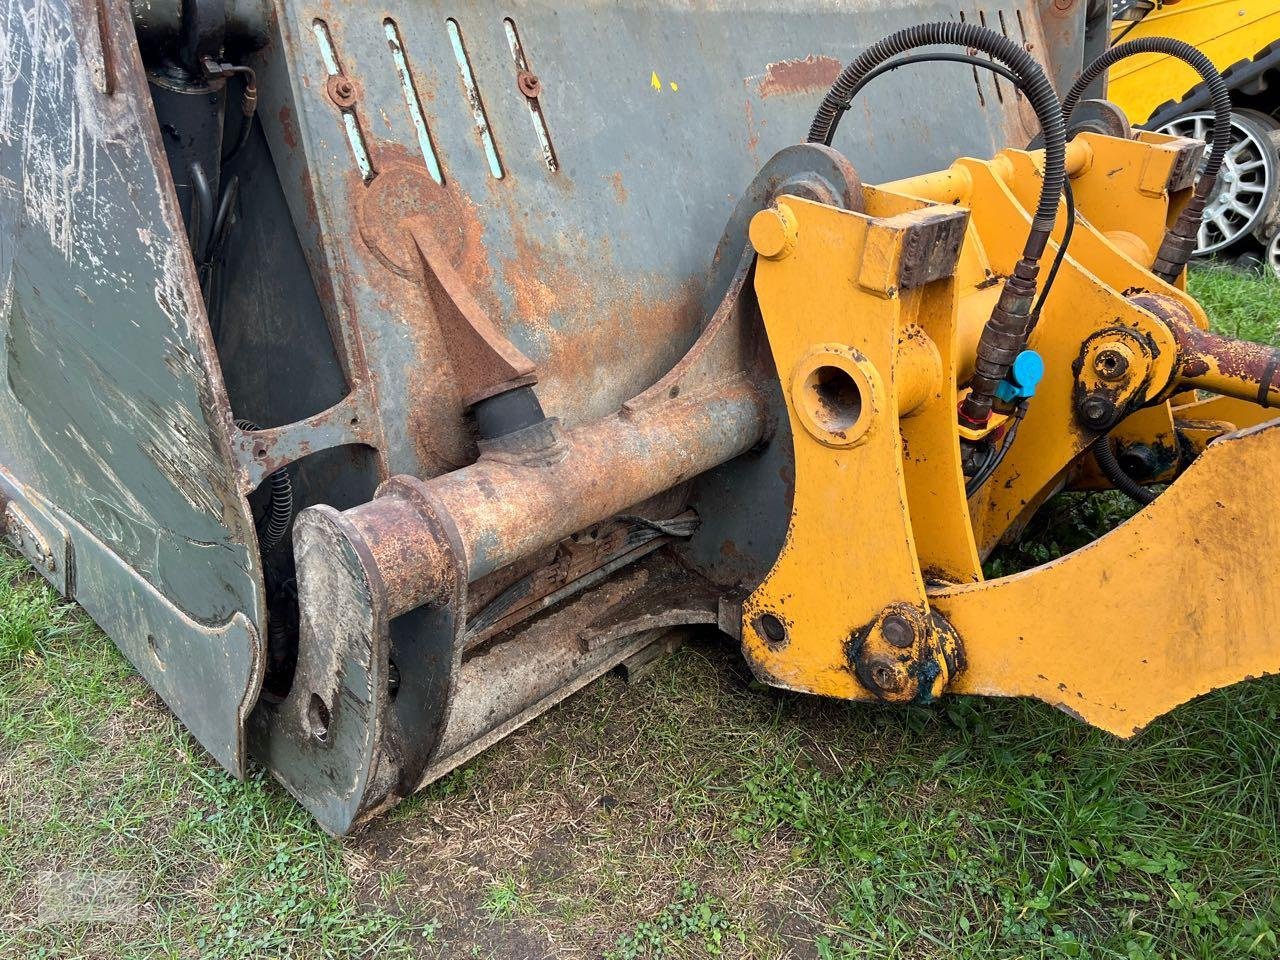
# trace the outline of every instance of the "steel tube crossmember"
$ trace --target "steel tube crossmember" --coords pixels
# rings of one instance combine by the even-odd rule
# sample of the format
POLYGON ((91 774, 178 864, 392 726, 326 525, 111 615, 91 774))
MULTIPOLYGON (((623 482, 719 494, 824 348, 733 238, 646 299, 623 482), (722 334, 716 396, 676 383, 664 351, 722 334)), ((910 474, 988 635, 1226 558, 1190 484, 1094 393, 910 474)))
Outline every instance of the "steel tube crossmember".
POLYGON ((491 446, 474 464, 429 480, 401 475, 387 481, 373 500, 343 512, 343 520, 364 540, 380 580, 389 617, 448 599, 452 566, 436 531, 442 524, 452 530, 451 539, 463 550, 460 559, 469 583, 730 460, 753 447, 766 433, 766 407, 758 392, 743 378, 736 378, 692 397, 677 396, 655 407, 636 412, 625 410, 599 421, 566 431, 551 420, 533 443, 491 446))

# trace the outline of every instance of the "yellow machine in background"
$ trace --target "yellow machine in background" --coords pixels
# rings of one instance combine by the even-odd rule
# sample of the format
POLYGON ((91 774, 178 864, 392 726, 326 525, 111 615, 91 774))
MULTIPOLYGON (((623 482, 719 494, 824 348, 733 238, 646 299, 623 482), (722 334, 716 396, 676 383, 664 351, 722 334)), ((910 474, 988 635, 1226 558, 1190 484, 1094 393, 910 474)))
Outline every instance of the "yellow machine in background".
MULTIPOLYGON (((1189 42, 1205 53, 1231 84, 1231 68, 1242 70, 1243 66, 1267 58, 1270 47, 1280 39, 1280 4, 1272 0, 1145 0, 1140 4, 1123 5, 1117 12, 1112 34, 1113 42, 1149 36, 1170 36, 1189 42), (1142 19, 1126 19, 1139 14, 1142 19)), ((1107 97, 1122 107, 1133 123, 1142 124, 1171 100, 1183 100, 1200 81, 1179 59, 1153 54, 1124 61, 1111 71, 1107 97)), ((1249 89, 1238 91, 1250 96, 1249 89)))
MULTIPOLYGON (((1174 37, 1192 44, 1204 53, 1222 73, 1233 93, 1232 148, 1214 200, 1207 210, 1198 245, 1199 253, 1241 258, 1247 266, 1258 263, 1260 246, 1267 249, 1270 264, 1280 276, 1280 105, 1280 4, 1274 0, 1140 0, 1116 5, 1111 42, 1155 36, 1174 37)), ((1106 96, 1122 108, 1133 124, 1175 135, 1205 138, 1212 116, 1202 82, 1183 62, 1165 55, 1148 55, 1121 61, 1111 72, 1106 96)))

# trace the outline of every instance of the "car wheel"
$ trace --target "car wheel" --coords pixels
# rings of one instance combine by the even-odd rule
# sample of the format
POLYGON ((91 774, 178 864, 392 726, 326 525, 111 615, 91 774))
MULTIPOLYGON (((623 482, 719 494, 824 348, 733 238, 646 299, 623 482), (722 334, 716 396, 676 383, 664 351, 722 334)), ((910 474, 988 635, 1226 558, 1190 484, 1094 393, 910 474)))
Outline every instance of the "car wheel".
MULTIPOLYGON (((1280 132, 1280 123, 1265 114, 1250 110, 1232 113, 1231 139, 1217 186, 1206 208, 1199 234, 1197 254, 1204 255, 1223 251, 1248 237, 1271 216, 1280 188, 1280 159, 1272 135, 1280 132)), ((1160 133, 1204 140, 1211 134, 1213 113, 1205 111, 1179 117, 1161 126, 1160 133)))

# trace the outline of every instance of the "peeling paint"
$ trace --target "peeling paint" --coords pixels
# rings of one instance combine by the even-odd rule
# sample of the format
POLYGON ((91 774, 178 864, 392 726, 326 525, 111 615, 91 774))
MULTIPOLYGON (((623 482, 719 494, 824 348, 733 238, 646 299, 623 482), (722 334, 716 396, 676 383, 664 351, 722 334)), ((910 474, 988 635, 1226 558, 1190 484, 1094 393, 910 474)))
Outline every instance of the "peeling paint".
POLYGON ((842 68, 840 60, 827 56, 810 55, 802 59, 791 59, 769 63, 763 77, 757 85, 757 90, 761 98, 802 94, 810 94, 827 90, 838 76, 842 68))

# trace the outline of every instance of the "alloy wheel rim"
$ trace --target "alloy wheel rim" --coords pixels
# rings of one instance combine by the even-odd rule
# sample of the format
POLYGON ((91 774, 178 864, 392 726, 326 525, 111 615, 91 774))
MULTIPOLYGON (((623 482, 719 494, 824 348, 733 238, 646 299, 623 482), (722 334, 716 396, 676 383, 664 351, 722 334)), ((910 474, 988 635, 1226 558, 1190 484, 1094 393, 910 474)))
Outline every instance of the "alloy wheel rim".
MULTIPOLYGON (((1254 229, 1268 205, 1268 195, 1273 187, 1276 169, 1276 161, 1270 145, 1259 141, 1253 132, 1239 123, 1233 115, 1230 147, 1225 156, 1217 187, 1207 204, 1198 237, 1197 253, 1205 254, 1217 252, 1245 237, 1254 229)), ((1205 112, 1180 117, 1160 127, 1160 132, 1205 141, 1212 131, 1213 114, 1205 112)))

